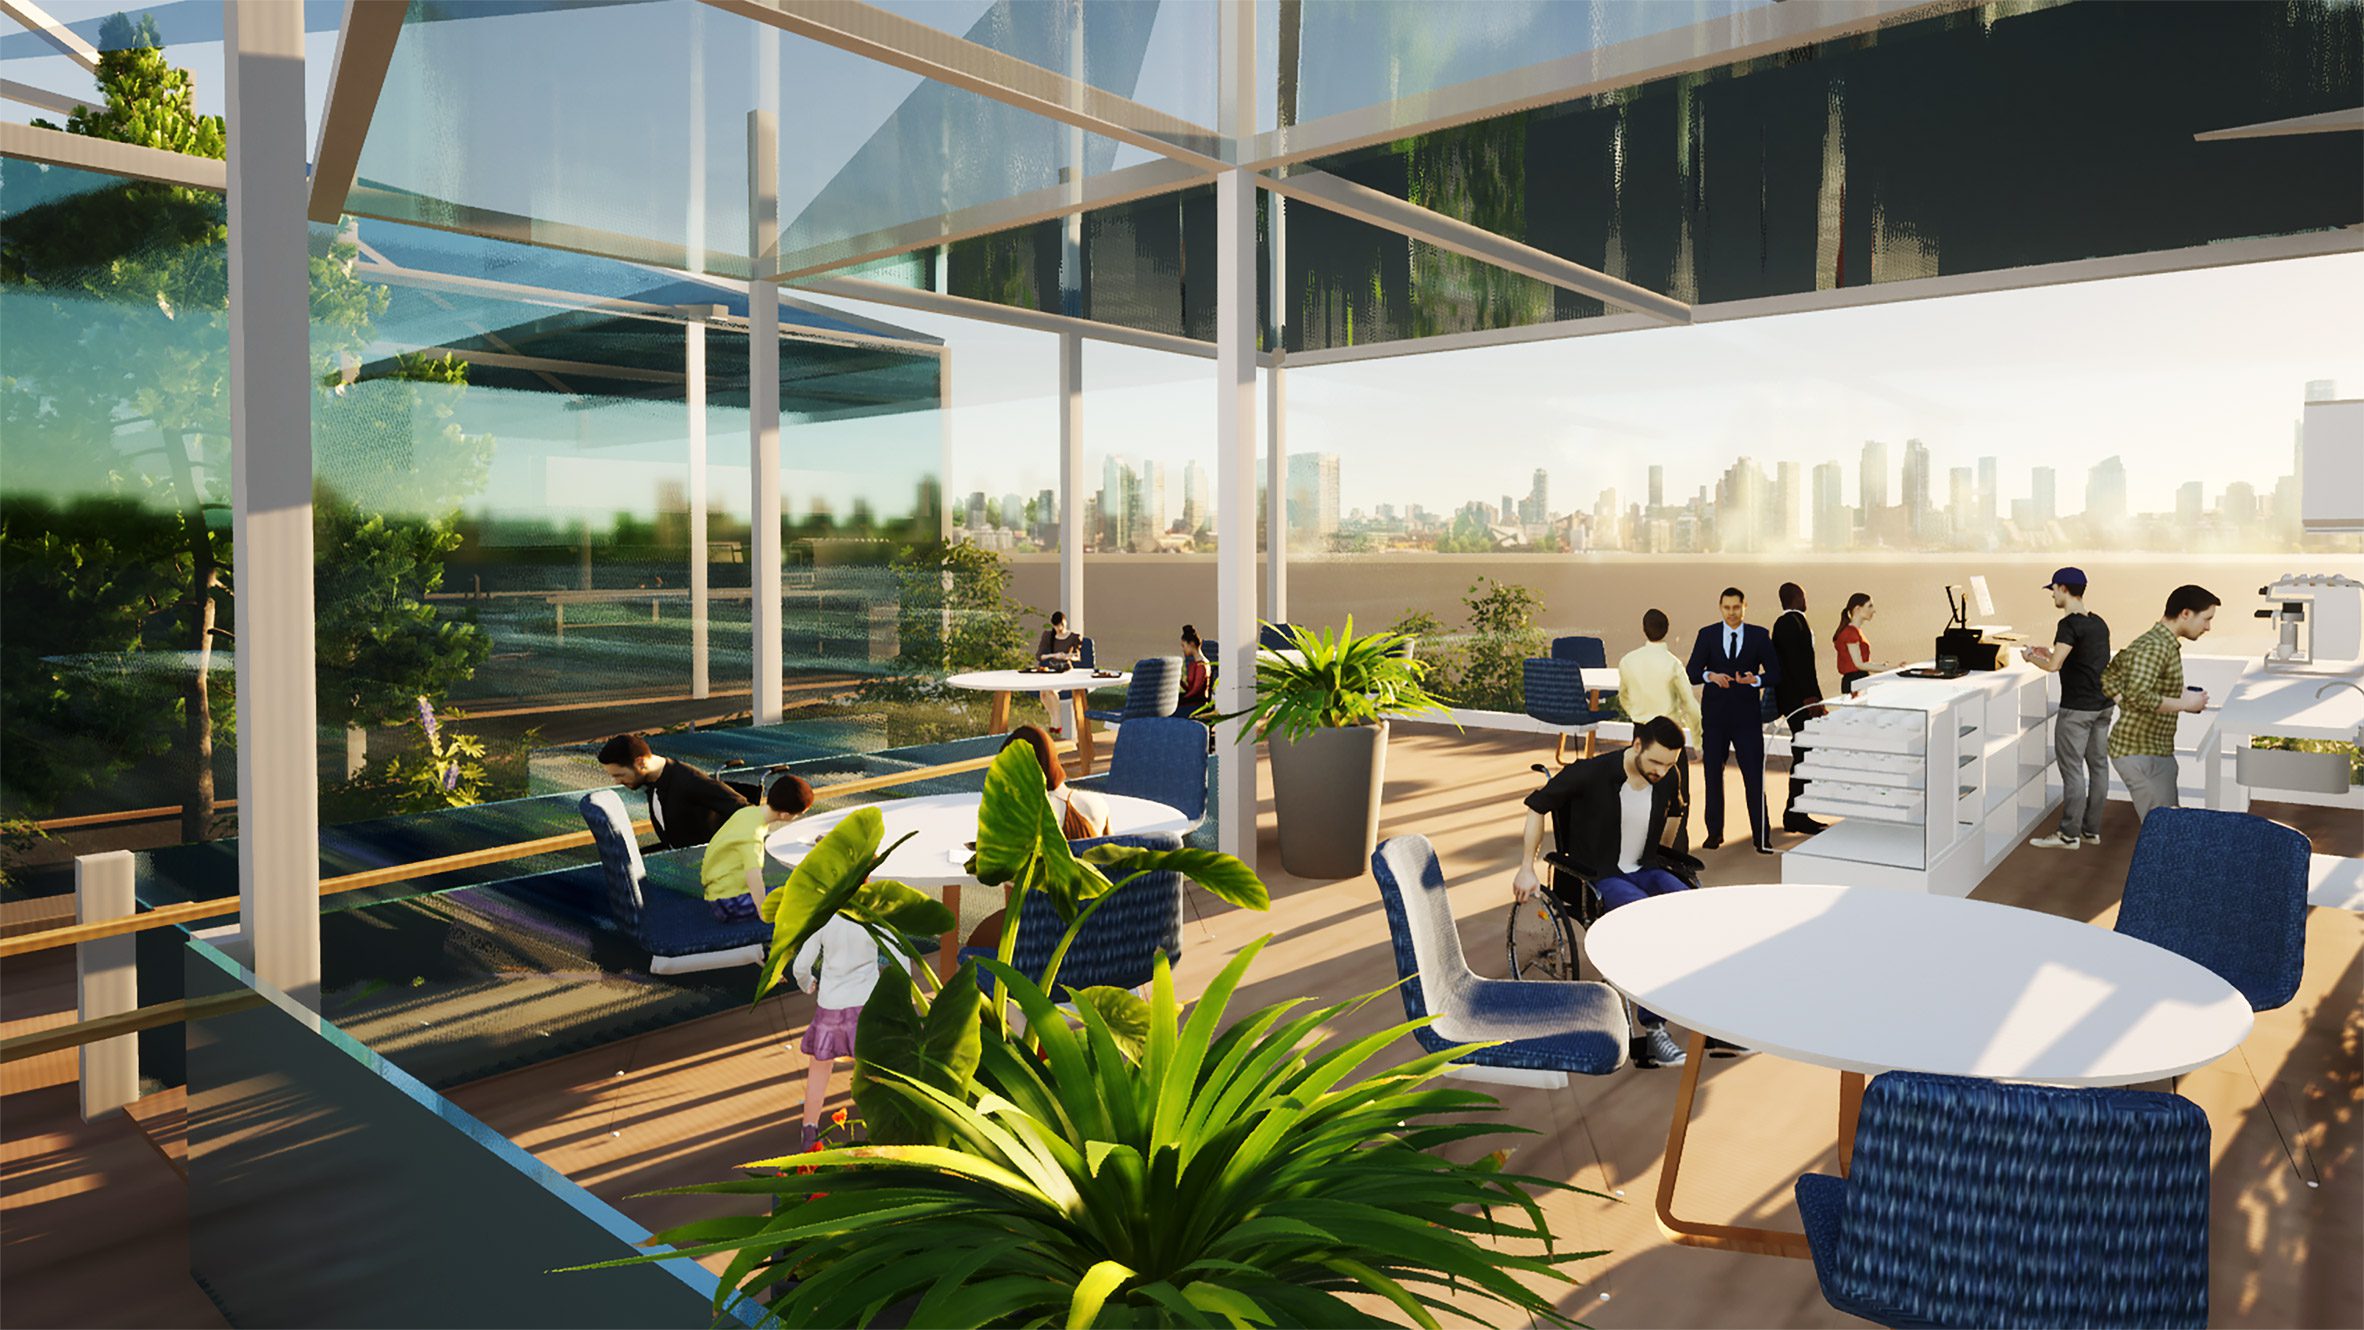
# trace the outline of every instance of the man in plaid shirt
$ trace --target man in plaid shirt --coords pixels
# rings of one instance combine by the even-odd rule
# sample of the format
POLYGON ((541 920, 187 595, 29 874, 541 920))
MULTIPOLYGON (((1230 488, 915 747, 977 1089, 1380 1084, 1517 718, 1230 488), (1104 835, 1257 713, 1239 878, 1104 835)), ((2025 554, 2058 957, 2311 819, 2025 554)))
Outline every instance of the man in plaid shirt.
POLYGON ((2113 767, 2125 784, 2140 821, 2156 807, 2179 805, 2175 749, 2177 715, 2204 711, 2209 699, 2205 690, 2185 687, 2180 643, 2197 640, 2210 630, 2220 599, 2204 588, 2186 584, 2170 593, 2161 620, 2127 645, 2109 663, 2101 675, 2101 689, 2117 706, 2117 718, 2109 734, 2108 751, 2113 767))

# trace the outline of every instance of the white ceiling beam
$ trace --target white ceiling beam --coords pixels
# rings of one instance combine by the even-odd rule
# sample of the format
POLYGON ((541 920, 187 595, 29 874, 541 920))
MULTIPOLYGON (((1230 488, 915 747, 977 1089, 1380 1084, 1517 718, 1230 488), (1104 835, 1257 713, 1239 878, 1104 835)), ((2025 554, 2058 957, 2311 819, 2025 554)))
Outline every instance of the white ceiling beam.
MULTIPOLYGON (((1087 319, 848 277, 815 277, 797 282, 798 290, 835 298, 876 303, 957 318, 969 319, 1055 334, 1073 332, 1087 339, 1212 360, 1216 344, 1184 336, 1130 328, 1087 319)), ((1267 352, 1260 363, 1269 363, 1267 352)))
POLYGON ((0 15, 5 15, 40 37, 63 54, 94 74, 98 65, 99 51, 92 44, 50 15, 32 0, 0 0, 0 15))
POLYGON ((2332 132, 2364 131, 2364 106, 2198 133, 2193 136, 2196 142, 2211 142, 2332 132))
POLYGON ((1223 168, 1221 139, 1214 131, 1073 78, 857 0, 704 0, 709 6, 854 54, 1211 172, 1223 168))
POLYGON ((336 222, 356 179, 358 163, 383 87, 408 6, 407 0, 347 0, 314 154, 307 215, 313 221, 326 224, 336 222))
POLYGON ((1176 161, 1161 159, 1086 177, 1080 185, 1062 184, 829 243, 808 247, 783 256, 777 280, 788 281, 852 267, 909 252, 1029 225, 1078 212, 1140 200, 1211 182, 1213 175, 1176 161))
MULTIPOLYGON (((2364 225, 2331 230, 2217 243, 2150 253, 2109 257, 1695 305, 1691 322, 1697 325, 2160 274, 2253 263, 2364 252, 2364 225)), ((1626 313, 1501 329, 1484 330, 1288 353, 1290 370, 1397 357, 1434 354, 1663 328, 1663 324, 1641 315, 1626 313)))
POLYGON ((1270 191, 1510 271, 1670 323, 1691 322, 1691 307, 1677 300, 1365 186, 1319 171, 1301 171, 1285 177, 1258 176, 1258 183, 1270 191))
POLYGON ((1676 75, 1702 71, 1967 7, 1971 0, 1788 0, 1716 19, 1261 133, 1241 154, 1250 169, 1265 170, 1525 110, 1572 101, 1676 75))
POLYGON ((79 98, 53 92, 31 85, 7 79, 0 79, 0 97, 54 112, 68 115, 103 102, 99 97, 79 98))
POLYGON ((9 122, 0 122, 0 155, 96 172, 220 192, 227 189, 227 165, 222 161, 9 122))

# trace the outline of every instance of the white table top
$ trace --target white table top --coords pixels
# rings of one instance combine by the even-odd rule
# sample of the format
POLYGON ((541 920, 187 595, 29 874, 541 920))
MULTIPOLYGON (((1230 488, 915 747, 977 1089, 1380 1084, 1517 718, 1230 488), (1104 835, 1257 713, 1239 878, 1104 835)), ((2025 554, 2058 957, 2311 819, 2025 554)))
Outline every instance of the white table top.
POLYGON ((1616 691, 1620 685, 1620 672, 1614 667, 1583 667, 1581 673, 1583 686, 1588 690, 1599 691, 1616 691))
MULTIPOLYGON (((891 844, 907 833, 916 833, 881 865, 877 875, 922 887, 975 881, 962 869, 972 852, 967 845, 976 839, 980 794, 935 795, 875 803, 884 818, 883 844, 891 844)), ((1150 800, 1095 791, 1109 806, 1111 835, 1188 831, 1191 823, 1179 810, 1150 800)), ((823 835, 854 810, 850 808, 805 816, 778 828, 767 839, 766 849, 774 860, 793 866, 823 835)))
POLYGON ((946 681, 950 686, 975 691, 1031 692, 1046 689, 1063 692, 1125 686, 1131 680, 1129 672, 1118 672, 1105 676, 1096 676, 1093 671, 1079 667, 1062 673, 1029 673, 1019 670, 975 671, 952 675, 946 681))
POLYGON ((1999 904, 1887 889, 1784 884, 1709 888, 1652 897, 1616 909, 1589 928, 1583 947, 1605 979, 1638 1003, 1692 1030, 1801 1062, 1866 1073, 1899 1070, 2082 1086, 2122 1085, 2159 1080, 2206 1066, 2245 1039, 2254 1019, 2247 1003, 2229 983, 2195 962, 2151 944, 2085 923, 1999 904))
POLYGON ((2364 912, 2364 859, 2315 853, 2310 856, 2310 878, 2309 905, 2364 912))

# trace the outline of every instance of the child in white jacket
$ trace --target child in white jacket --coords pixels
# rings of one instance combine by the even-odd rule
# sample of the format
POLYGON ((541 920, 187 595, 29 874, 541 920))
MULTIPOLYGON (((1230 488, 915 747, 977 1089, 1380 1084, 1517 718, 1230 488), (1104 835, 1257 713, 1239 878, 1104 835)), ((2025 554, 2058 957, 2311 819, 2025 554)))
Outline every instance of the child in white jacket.
POLYGON ((810 936, 795 957, 791 968, 800 987, 817 995, 817 1010, 799 1046, 809 1058, 803 1142, 808 1149, 820 1135, 822 1113, 838 1058, 852 1056, 861 1009, 879 978, 879 948, 870 932, 837 914, 810 936))

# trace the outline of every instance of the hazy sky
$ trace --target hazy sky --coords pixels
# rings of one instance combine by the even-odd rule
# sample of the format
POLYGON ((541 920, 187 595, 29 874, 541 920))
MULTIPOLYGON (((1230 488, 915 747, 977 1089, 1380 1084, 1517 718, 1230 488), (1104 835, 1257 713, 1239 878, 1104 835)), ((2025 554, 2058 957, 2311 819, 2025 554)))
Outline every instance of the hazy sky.
MULTIPOLYGON (((1289 373, 1289 451, 1339 453, 1346 508, 1415 502, 1446 510, 1469 498, 1524 494, 1536 466, 1551 471, 1555 508, 1589 507, 1603 485, 1639 498, 1651 462, 1664 464, 1670 501, 1708 484, 1734 458, 1843 463, 1846 502, 1856 503, 1860 447, 1867 438, 1889 441, 1893 469, 1909 436, 1931 447, 1940 503, 1946 468, 1999 458, 2003 500, 2024 496, 2031 466, 2055 466, 2063 511, 2081 509, 2086 468, 2114 453, 2127 459, 2131 503, 2140 510, 2172 509, 2176 485, 2202 479, 2212 497, 2229 480, 2268 486, 2286 470, 2306 382, 2332 378, 2349 397, 2364 394, 2364 255, 2342 255, 1295 370, 1289 373)), ((866 312, 946 338, 952 349, 954 491, 1029 492, 1056 484, 1055 338, 875 307, 866 312)), ((1091 344, 1085 371, 1087 473, 1109 452, 1213 465, 1212 363, 1205 360, 1091 344)))

